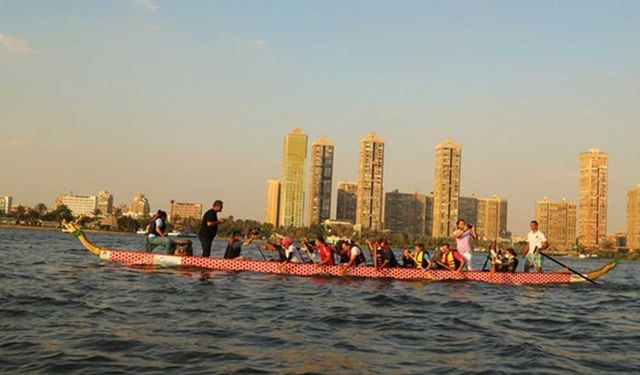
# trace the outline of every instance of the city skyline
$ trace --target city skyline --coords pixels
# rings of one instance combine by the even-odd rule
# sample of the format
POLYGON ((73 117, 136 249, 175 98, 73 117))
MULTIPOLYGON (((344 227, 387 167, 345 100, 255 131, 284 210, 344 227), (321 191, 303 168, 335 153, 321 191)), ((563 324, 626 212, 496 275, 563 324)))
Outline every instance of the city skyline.
POLYGON ((3 135, 0 150, 0 194, 12 196, 16 205, 49 202, 62 190, 88 194, 107 188, 120 205, 142 190, 155 208, 168 209, 171 198, 201 202, 208 207, 216 198, 226 201, 224 215, 262 220, 264 212, 264 182, 280 169, 282 134, 299 125, 313 138, 325 133, 336 144, 334 181, 356 179, 359 138, 372 130, 386 138, 385 190, 432 192, 433 146, 449 136, 464 146, 465 154, 461 196, 498 194, 509 201, 509 229, 516 234, 526 234, 532 203, 544 196, 578 202, 579 153, 591 148, 605 149, 610 157, 609 180, 608 233, 626 229, 626 192, 639 183, 637 143, 640 136, 637 117, 640 35, 636 21, 627 15, 640 11, 640 4, 583 2, 576 6, 556 4, 464 4, 399 3, 370 6, 351 2, 338 7, 291 3, 283 14, 270 13, 268 4, 257 4, 251 11, 239 4, 200 3, 198 13, 185 13, 182 4, 159 2, 153 12, 126 1, 117 4, 16 2, 1 8, 0 78, 5 89, 0 94, 3 135), (296 33, 288 32, 295 19, 296 33))

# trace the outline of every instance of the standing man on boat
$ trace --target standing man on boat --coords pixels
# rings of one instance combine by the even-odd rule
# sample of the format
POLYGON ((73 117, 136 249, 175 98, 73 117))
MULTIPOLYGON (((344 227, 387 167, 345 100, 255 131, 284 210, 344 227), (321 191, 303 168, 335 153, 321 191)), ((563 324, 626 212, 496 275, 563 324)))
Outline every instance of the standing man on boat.
POLYGON ((524 268, 524 272, 527 273, 532 265, 535 267, 538 273, 543 273, 542 264, 543 266, 543 258, 541 253, 539 252, 547 249, 550 245, 545 235, 538 227, 538 222, 534 220, 530 224, 530 231, 527 238, 527 244, 523 249, 523 256, 525 259, 524 268))
POLYGON ((218 218, 217 214, 223 210, 223 202, 219 200, 216 200, 211 208, 204 214, 201 226, 198 235, 200 241, 202 246, 202 257, 210 257, 212 243, 216 236, 219 225, 225 222, 225 218, 218 218))
POLYGON ((457 222, 457 229, 454 233, 456 241, 456 247, 461 256, 465 259, 465 263, 468 271, 472 271, 471 261, 472 257, 472 242, 478 240, 478 236, 473 226, 466 224, 465 220, 461 219, 457 222))

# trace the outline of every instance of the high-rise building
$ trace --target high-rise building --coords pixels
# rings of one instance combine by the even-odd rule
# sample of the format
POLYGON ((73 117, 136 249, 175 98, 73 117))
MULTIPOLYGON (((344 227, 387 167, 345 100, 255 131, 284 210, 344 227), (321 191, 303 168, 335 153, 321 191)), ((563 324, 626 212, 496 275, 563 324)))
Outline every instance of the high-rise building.
POLYGON ((479 237, 486 240, 495 240, 504 237, 507 233, 507 220, 508 202, 495 195, 489 198, 476 197, 477 203, 477 210, 476 231, 479 237))
POLYGON ((177 202, 172 200, 169 211, 169 215, 168 220, 175 223, 181 223, 187 220, 198 220, 202 218, 202 203, 193 203, 177 202))
POLYGON ((283 156, 280 204, 280 225, 287 227, 300 227, 304 226, 304 209, 305 193, 304 189, 305 173, 305 166, 307 154, 307 135, 303 133, 300 128, 295 128, 285 137, 283 151, 283 156))
POLYGON ((565 250, 571 249, 575 246, 577 217, 577 207, 575 203, 568 202, 565 198, 559 202, 552 202, 546 197, 542 200, 535 203, 535 217, 539 224, 539 228, 546 236, 551 246, 558 249, 565 250))
POLYGON ((111 215, 113 212, 113 203, 114 199, 112 194, 107 191, 100 191, 98 194, 98 199, 97 208, 102 215, 111 215))
POLYGON ((70 194, 60 194, 56 199, 54 205, 56 208, 62 205, 64 205, 70 210, 73 215, 77 217, 82 216, 94 216, 95 212, 97 208, 97 197, 95 196, 82 195, 70 194))
POLYGON ((12 212, 11 211, 12 207, 13 199, 11 196, 0 196, 0 214, 3 214, 7 215, 12 212))
POLYGON ((478 201, 475 195, 471 197, 459 197, 458 219, 463 219, 467 225, 477 226, 478 205, 478 201))
POLYGON ((640 184, 637 187, 628 192, 627 215, 627 246, 631 249, 636 250, 640 249, 640 184))
POLYGON ((383 139, 375 133, 371 132, 360 140, 359 169, 356 220, 356 224, 364 228, 368 228, 374 230, 381 230, 383 219, 383 187, 384 153, 385 143, 383 139))
POLYGON ((138 193, 133 199, 131 205, 129 206, 129 210, 128 215, 138 217, 149 216, 150 212, 150 206, 148 200, 143 193, 138 193))
POLYGON ((607 232, 608 184, 608 154, 596 149, 592 149, 588 151, 580 154, 580 179, 579 202, 579 241, 586 249, 598 249, 606 239, 607 232))
POLYGON ((401 193, 397 190, 385 193, 385 218, 384 225, 385 229, 394 232, 417 236, 423 236, 428 235, 427 225, 429 221, 428 217, 431 212, 430 207, 432 203, 431 199, 426 195, 415 192, 410 194, 408 193, 401 193))
POLYGON ((337 207, 336 220, 343 221, 348 221, 354 224, 356 220, 357 200, 358 185, 356 182, 342 181, 338 182, 337 201, 337 207))
POLYGON ((311 150, 311 166, 310 177, 309 200, 309 225, 320 224, 330 218, 331 212, 332 185, 333 179, 334 143, 323 136, 312 143, 311 150))
POLYGON ((446 237, 452 237, 456 227, 456 222, 458 218, 461 172, 462 147, 458 144, 454 143, 450 138, 441 143, 436 146, 435 175, 433 192, 434 196, 433 217, 433 236, 437 238, 446 237))
POLYGON ((269 179, 267 182, 266 205, 265 210, 265 217, 264 222, 271 224, 275 227, 279 227, 279 214, 280 192, 280 181, 275 179, 269 179))

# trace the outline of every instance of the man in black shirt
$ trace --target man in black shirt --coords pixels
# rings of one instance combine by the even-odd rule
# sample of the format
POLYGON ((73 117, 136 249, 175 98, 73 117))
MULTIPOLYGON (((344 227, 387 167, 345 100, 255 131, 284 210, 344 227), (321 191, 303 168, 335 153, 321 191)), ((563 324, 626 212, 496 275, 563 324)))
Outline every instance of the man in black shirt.
POLYGON ((198 235, 203 250, 202 255, 204 257, 209 257, 210 255, 212 243, 217 233, 218 225, 224 223, 225 220, 222 218, 218 219, 217 213, 222 211, 223 207, 223 202, 217 199, 214 203, 212 208, 207 211, 204 215, 198 235))

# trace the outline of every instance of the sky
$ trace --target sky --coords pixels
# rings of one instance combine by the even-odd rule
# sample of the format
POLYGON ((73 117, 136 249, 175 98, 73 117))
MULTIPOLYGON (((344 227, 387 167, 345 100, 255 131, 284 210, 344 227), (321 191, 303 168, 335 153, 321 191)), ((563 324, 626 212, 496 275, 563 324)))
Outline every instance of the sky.
POLYGON ((544 198, 578 200, 578 154, 594 147, 610 153, 608 232, 625 229, 627 191, 640 183, 640 2, 630 1, 206 1, 120 0, 70 1, 0 0, 0 195, 13 195, 15 203, 51 205, 58 193, 96 194, 99 189, 112 192, 117 203, 129 203, 137 191, 148 195, 153 209, 167 209, 171 199, 209 204, 215 199, 225 200, 225 215, 263 220, 267 178, 279 178, 284 134, 300 126, 312 140, 324 134, 336 143, 334 181, 357 179, 358 140, 373 130, 386 140, 384 190, 432 192, 435 146, 449 136, 463 146, 462 195, 501 196, 509 201, 509 230, 522 235, 533 215, 535 201, 544 198))

